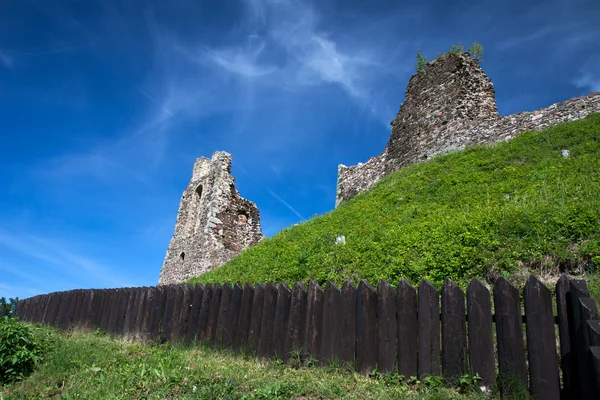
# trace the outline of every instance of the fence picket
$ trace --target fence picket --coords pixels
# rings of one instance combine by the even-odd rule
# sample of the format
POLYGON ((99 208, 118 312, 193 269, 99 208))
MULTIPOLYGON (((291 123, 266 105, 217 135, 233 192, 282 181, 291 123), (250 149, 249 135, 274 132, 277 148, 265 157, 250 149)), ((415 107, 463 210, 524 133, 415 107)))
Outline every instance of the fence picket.
POLYGON ((219 313, 222 292, 222 288, 219 284, 215 284, 212 291, 212 296, 210 306, 210 312, 209 312, 205 338, 207 342, 214 345, 217 331, 217 325, 219 313))
POLYGON ((567 399, 576 397, 573 392, 573 378, 576 371, 574 368, 575 361, 570 344, 568 313, 568 304, 567 297, 570 290, 570 278, 563 273, 558 280, 555 287, 558 324, 560 343, 560 359, 562 374, 563 387, 561 393, 561 398, 567 399))
POLYGON ((194 286, 189 284, 183 284, 182 286, 183 292, 181 308, 175 336, 175 340, 185 342, 187 337, 188 329, 188 324, 193 303, 193 292, 194 286))
POLYGON ((248 334, 247 349, 252 353, 258 352, 261 331, 262 313, 265 287, 259 283, 255 285, 254 294, 254 298, 253 298, 251 318, 248 334))
POLYGON ((394 371, 396 366, 397 348, 396 335, 397 337, 397 323, 396 319, 397 307, 397 293, 387 281, 380 280, 378 285, 377 292, 377 352, 378 356, 377 361, 377 366, 380 371, 385 373, 394 371))
POLYGON ((276 304, 276 310, 274 319, 273 336, 272 340, 273 346, 273 350, 275 357, 284 361, 287 360, 289 351, 286 345, 286 338, 285 333, 287 333, 289 321, 292 293, 288 286, 284 282, 279 286, 276 304))
POLYGON ((154 302, 156 297, 158 293, 158 289, 155 287, 150 287, 146 292, 144 303, 144 309, 141 326, 139 334, 139 340, 143 343, 147 343, 149 339, 150 323, 150 317, 154 306, 154 302))
POLYGON ((237 351, 247 346, 248 336, 250 328, 251 319, 253 318, 252 311, 255 287, 247 282, 244 286, 241 301, 236 334, 235 339, 234 346, 237 351))
POLYGON ((267 283, 265 287, 261 321, 261 326, 258 353, 259 358, 264 359, 270 357, 273 353, 273 331, 277 300, 277 287, 272 283, 267 283))
POLYGON ((534 276, 530 276, 524 288, 524 302, 526 321, 527 344, 530 378, 530 391, 537 398, 542 398, 546 400, 560 399, 560 386, 556 342, 554 331, 554 317, 552 313, 552 296, 550 290, 545 286, 534 276))
POLYGON ((191 288, 192 292, 192 300, 191 307, 189 311, 187 324, 188 326, 185 338, 185 342, 192 343, 196 341, 198 333, 200 312, 201 311, 203 295, 204 295, 204 287, 202 284, 198 283, 191 288))
POLYGON ((402 376, 407 380, 411 377, 416 377, 418 373, 418 333, 417 310, 417 296, 416 289, 410 285, 408 281, 402 279, 399 284, 397 290, 397 349, 398 374, 402 376))
POLYGON ((228 329, 228 322, 230 317, 231 307, 231 297, 233 292, 233 288, 229 283, 225 283, 222 288, 221 300, 220 305, 218 318, 217 327, 216 339, 215 344, 221 347, 229 347, 230 341, 230 333, 228 329))
POLYGON ((467 289, 468 340, 470 366, 472 374, 479 374, 483 386, 490 390, 493 386, 496 380, 493 334, 493 321, 492 317, 490 293, 480 280, 473 279, 470 283, 467 289))
POLYGON ((303 347, 306 317, 307 301, 307 291, 302 283, 296 282, 292 295, 289 323, 286 338, 287 336, 287 343, 286 345, 289 351, 294 351, 299 350, 303 347))
POLYGON ((585 362, 585 357, 583 331, 583 324, 581 318, 579 304, 579 299, 589 297, 589 293, 586 282, 582 280, 571 280, 569 290, 567 297, 568 309, 569 333, 571 341, 571 350, 574 358, 573 393, 573 398, 582 398, 583 394, 582 390, 584 383, 583 375, 586 373, 585 362))
POLYGON ((507 383, 514 380, 518 380, 526 388, 528 383, 525 357, 519 291, 501 276, 496 282, 493 289, 496 320, 496 325, 497 341, 501 389, 503 395, 509 395, 510 393, 507 387, 507 383))
POLYGON ((377 294, 374 288, 365 280, 361 280, 358 286, 357 292, 356 349, 356 367, 358 372, 363 373, 369 373, 376 367, 378 358, 377 349, 377 294))
POLYGON ((440 325, 439 302, 438 293, 430 282, 425 280, 419 285, 418 296, 418 373, 420 378, 432 375, 440 375, 440 325))
POLYGON ((213 293, 214 287, 209 283, 204 286, 200 312, 198 319, 198 325, 196 337, 196 342, 205 341, 209 341, 210 337, 208 329, 210 318, 210 312, 212 303, 213 293))
POLYGON ((307 300, 307 309, 305 339, 305 346, 304 346, 308 353, 320 359, 320 344, 322 332, 322 322, 324 298, 324 293, 320 286, 315 281, 310 281, 307 300))
POLYGON ((236 283, 233 288, 233 291, 231 301, 231 310, 228 323, 228 328, 230 333, 228 347, 234 346, 235 339, 237 334, 240 311, 244 290, 239 283, 236 283))
POLYGON ((340 361, 353 365, 355 361, 356 345, 356 308, 357 304, 356 299, 356 289, 351 281, 345 281, 342 287, 342 291, 344 306, 342 325, 341 346, 341 350, 340 361))
POLYGON ((321 339, 320 354, 324 363, 332 362, 339 354, 343 312, 343 299, 341 291, 331 282, 327 282, 324 290, 323 299, 322 332, 321 339))
POLYGON ((594 346, 589 349, 590 369, 590 373, 594 378, 593 385, 590 389, 590 396, 596 399, 600 398, 600 346, 594 346))
POLYGON ((441 291, 441 304, 442 310, 441 314, 442 336, 442 369, 443 375, 447 381, 457 385, 459 379, 466 371, 464 370, 467 358, 466 353, 467 348, 466 335, 465 310, 465 297, 463 292, 452 280, 448 279, 443 285, 441 291))

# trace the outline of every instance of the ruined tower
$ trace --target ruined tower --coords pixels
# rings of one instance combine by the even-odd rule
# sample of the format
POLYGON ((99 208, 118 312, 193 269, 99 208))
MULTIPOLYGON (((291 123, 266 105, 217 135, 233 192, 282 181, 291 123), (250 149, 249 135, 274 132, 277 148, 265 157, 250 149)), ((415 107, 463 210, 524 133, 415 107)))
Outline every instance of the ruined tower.
POLYGON ((263 238, 262 234, 258 209, 254 203, 241 197, 234 186, 234 179, 231 173, 231 155, 225 152, 215 152, 210 160, 204 157, 198 158, 195 162, 191 179, 181 198, 173 237, 170 242, 160 275, 159 285, 178 283, 211 270, 228 261, 245 249, 259 242, 263 238))
POLYGON ((600 113, 600 93, 594 93, 553 104, 546 108, 504 116, 499 116, 496 106, 494 86, 477 61, 467 53, 448 53, 426 64, 423 69, 410 78, 404 100, 396 117, 391 123, 392 129, 388 144, 382 153, 366 162, 351 166, 339 165, 336 198, 336 206, 368 189, 382 178, 399 169, 414 163, 429 159, 434 156, 474 145, 510 140, 520 133, 529 130, 541 130, 561 122, 579 120, 592 113, 600 113))
POLYGON ((336 206, 370 187, 379 180, 404 166, 450 151, 460 149, 471 142, 478 133, 470 130, 472 126, 496 121, 498 117, 494 95, 494 87, 475 59, 465 53, 447 54, 429 63, 419 72, 411 77, 407 87, 404 101, 395 119, 391 122, 392 130, 388 144, 382 153, 366 162, 353 166, 339 165, 336 206))

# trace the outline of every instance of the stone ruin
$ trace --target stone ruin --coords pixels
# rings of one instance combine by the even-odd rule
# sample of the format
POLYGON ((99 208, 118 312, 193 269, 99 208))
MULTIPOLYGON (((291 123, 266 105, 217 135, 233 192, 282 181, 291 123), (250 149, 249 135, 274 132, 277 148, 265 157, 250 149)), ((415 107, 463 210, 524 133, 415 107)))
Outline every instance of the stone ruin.
MULTIPOLYGON (((382 154, 353 166, 338 165, 336 207, 371 187, 382 178, 405 166, 428 159, 436 155, 462 149, 467 146, 509 140, 526 130, 540 130, 561 122, 579 120, 592 113, 600 113, 600 92, 554 104, 544 109, 500 117, 496 107, 494 86, 476 60, 466 53, 444 55, 429 63, 419 72, 412 76, 407 87, 404 101, 395 119, 391 122, 392 130, 389 140, 382 154)), ((231 154, 215 151, 211 160, 201 157, 195 162, 192 178, 181 199, 174 235, 170 242, 160 275, 159 285, 177 283, 211 270, 230 260, 243 250, 257 243, 263 238, 259 218, 259 212, 255 204, 240 197, 234 186, 234 179, 231 175, 231 154)))
POLYGON ((263 237, 260 222, 259 210, 254 203, 241 197, 234 186, 234 178, 231 174, 231 155, 225 152, 215 152, 210 160, 204 157, 198 158, 194 164, 192 177, 181 198, 173 237, 170 242, 160 274, 158 285, 175 284, 209 271, 229 261, 243 250, 259 242, 263 237))
POLYGON ((403 167, 432 157, 439 154, 461 149, 467 146, 508 140, 526 130, 540 130, 558 123, 580 119, 592 113, 600 113, 600 92, 554 104, 544 109, 499 117, 496 106, 494 86, 475 59, 466 53, 444 55, 429 63, 419 72, 412 76, 407 87, 404 101, 395 119, 391 122, 392 130, 388 144, 381 154, 355 166, 338 165, 336 206, 366 190, 384 177, 403 167))

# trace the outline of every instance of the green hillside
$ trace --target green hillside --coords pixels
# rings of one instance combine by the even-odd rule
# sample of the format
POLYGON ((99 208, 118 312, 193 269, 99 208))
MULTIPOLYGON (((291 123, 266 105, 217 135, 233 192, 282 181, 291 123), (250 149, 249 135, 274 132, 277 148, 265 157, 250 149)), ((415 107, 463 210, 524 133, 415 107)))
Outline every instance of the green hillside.
POLYGON ((414 283, 424 278, 438 284, 448 277, 461 283, 473 277, 518 276, 531 270, 539 274, 557 273, 561 271, 592 271, 600 266, 600 115, 596 114, 583 120, 554 126, 542 132, 525 132, 510 142, 472 148, 437 157, 429 161, 407 167, 382 180, 371 189, 328 213, 287 229, 247 250, 230 262, 193 280, 197 282, 223 282, 308 281, 313 279, 320 283, 330 280, 339 284, 347 279, 366 279, 373 283, 384 278, 394 285, 403 277, 414 283), (336 235, 345 235, 346 244, 335 244, 336 235), (568 157, 563 156, 562 150, 568 150, 568 157))

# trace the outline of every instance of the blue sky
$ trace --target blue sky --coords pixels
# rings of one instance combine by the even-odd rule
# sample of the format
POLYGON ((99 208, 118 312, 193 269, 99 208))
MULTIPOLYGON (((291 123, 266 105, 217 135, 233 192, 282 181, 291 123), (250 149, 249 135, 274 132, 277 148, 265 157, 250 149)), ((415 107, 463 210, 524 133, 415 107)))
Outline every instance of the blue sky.
POLYGON ((287 226, 334 208, 337 165, 362 162, 383 151, 409 79, 414 72, 417 48, 430 57, 449 48, 453 43, 478 41, 484 46, 484 69, 495 84, 498 109, 502 115, 535 109, 600 89, 600 1, 542 1, 492 1, 226 0, 222 1, 194 0, 3 0, 0 9, 0 296, 24 298, 40 293, 77 288, 155 285, 173 229, 180 196, 190 177, 194 159, 222 149, 233 154, 233 172, 239 192, 259 206, 264 234, 270 236, 287 226))

